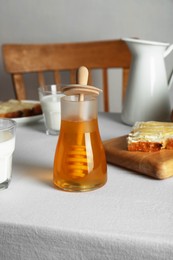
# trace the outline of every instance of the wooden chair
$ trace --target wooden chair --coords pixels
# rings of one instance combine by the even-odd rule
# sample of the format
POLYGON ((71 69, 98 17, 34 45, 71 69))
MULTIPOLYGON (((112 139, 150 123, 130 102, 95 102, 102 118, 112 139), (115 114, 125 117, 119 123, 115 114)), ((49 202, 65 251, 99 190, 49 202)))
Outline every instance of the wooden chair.
POLYGON ((123 72, 123 80, 122 97, 125 93, 131 56, 127 46, 122 40, 107 40, 105 41, 71 43, 43 44, 4 44, 2 47, 2 53, 6 72, 11 73, 16 98, 20 100, 23 99, 27 99, 26 94, 26 90, 23 76, 27 73, 38 73, 38 85, 42 85, 46 84, 44 75, 46 71, 52 71, 54 74, 54 83, 61 83, 60 71, 70 71, 70 83, 76 83, 76 70, 82 65, 87 67, 90 73, 89 84, 92 84, 91 74, 91 70, 96 69, 102 69, 103 81, 103 89, 104 111, 109 111, 108 88, 108 68, 122 68, 123 72))

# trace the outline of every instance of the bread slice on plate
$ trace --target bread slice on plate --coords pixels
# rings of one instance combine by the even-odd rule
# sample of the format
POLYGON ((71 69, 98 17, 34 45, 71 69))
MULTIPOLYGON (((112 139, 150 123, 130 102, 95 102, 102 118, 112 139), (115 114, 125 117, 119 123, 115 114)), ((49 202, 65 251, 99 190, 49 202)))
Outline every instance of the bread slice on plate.
POLYGON ((11 99, 11 100, 6 101, 4 102, 0 102, 0 118, 17 118, 33 116, 40 115, 42 114, 42 110, 39 101, 29 101, 25 100, 23 101, 11 99))

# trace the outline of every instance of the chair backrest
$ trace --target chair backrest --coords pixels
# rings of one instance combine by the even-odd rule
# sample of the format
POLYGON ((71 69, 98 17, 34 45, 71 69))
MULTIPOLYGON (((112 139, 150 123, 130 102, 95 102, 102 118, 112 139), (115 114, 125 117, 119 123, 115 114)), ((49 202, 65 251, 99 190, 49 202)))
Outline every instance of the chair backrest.
POLYGON ((122 68, 123 72, 123 83, 122 96, 124 96, 126 87, 131 57, 130 52, 126 44, 121 40, 107 40, 105 41, 71 43, 43 44, 4 44, 2 47, 2 53, 6 72, 10 73, 12 77, 12 80, 15 93, 17 99, 27 99, 26 94, 25 83, 23 77, 24 73, 29 73, 38 72, 38 85, 42 85, 46 84, 44 74, 48 71, 52 71, 54 75, 54 83, 56 84, 61 83, 61 78, 60 76, 62 71, 70 71, 70 83, 76 83, 76 71, 81 66, 86 66, 89 70, 89 84, 92 84, 91 73, 91 69, 102 69, 103 81, 103 89, 104 111, 109 111, 108 86, 108 68, 122 68))

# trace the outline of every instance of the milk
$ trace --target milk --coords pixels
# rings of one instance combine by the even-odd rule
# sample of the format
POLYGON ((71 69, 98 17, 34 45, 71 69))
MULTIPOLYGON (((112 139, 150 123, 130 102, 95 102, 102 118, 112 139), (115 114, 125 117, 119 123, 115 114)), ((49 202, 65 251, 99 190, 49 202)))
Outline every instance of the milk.
POLYGON ((14 151, 15 147, 15 138, 12 134, 7 132, 5 133, 1 132, 3 133, 0 133, 0 184, 4 182, 9 181, 11 178, 11 173, 12 159, 12 155, 14 151))
POLYGON ((41 104, 45 120, 46 127, 48 130, 52 130, 59 131, 60 129, 61 117, 60 100, 62 96, 65 96, 62 94, 53 94, 55 95, 50 95, 42 96, 41 100, 41 104))

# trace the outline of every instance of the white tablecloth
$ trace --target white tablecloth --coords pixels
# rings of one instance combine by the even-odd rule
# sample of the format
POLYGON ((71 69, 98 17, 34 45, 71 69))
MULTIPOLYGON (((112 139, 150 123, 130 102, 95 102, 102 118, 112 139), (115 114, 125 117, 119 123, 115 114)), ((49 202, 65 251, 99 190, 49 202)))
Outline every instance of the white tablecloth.
MULTIPOLYGON (((16 148, 13 163, 13 177, 8 189, 0 191, 0 260, 18 260, 55 259, 65 260, 69 259, 82 260, 90 259, 107 260, 115 259, 120 260, 131 259, 136 260, 173 259, 173 178, 165 180, 157 180, 108 164, 108 181, 105 186, 95 191, 80 193, 63 192, 54 188, 52 182, 52 171, 54 155, 57 140, 57 136, 47 136, 44 131, 43 121, 36 124, 17 127, 16 148)), ((101 136, 103 140, 126 134, 131 128, 121 123, 119 114, 99 114, 99 123, 101 136)))

